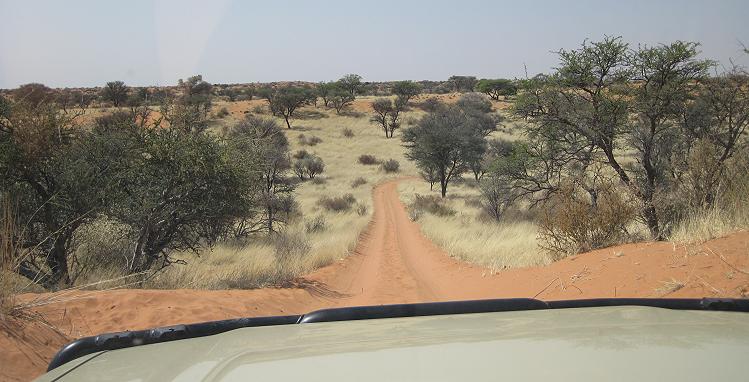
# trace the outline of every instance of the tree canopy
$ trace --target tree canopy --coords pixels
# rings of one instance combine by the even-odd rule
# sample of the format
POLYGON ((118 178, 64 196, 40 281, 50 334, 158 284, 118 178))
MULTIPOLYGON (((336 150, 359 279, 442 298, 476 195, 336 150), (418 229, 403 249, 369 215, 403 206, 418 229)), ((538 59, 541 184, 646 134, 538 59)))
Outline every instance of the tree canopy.
POLYGON ((420 94, 422 90, 422 86, 416 82, 410 81, 398 81, 393 84, 392 89, 392 93, 398 97, 403 100, 404 104, 408 104, 409 101, 414 97, 420 94))
POLYGON ((362 91, 363 85, 361 76, 357 74, 348 74, 338 80, 339 86, 347 91, 350 95, 354 97, 362 91))
POLYGON ((313 90, 302 87, 287 86, 276 89, 267 88, 262 90, 261 95, 267 99, 272 113, 284 118, 288 129, 292 128, 290 121, 297 109, 310 102, 310 100, 318 96, 313 90))
POLYGON ((493 99, 498 101, 501 96, 505 97, 515 95, 517 92, 517 86, 511 80, 505 79, 481 79, 476 84, 475 89, 480 92, 486 94, 493 99))
POLYGON ((466 106, 469 102, 462 107, 455 105, 445 105, 421 118, 415 126, 404 129, 402 139, 408 151, 406 155, 409 159, 414 160, 419 168, 426 173, 435 173, 440 185, 441 196, 446 197, 449 182, 459 176, 468 168, 468 164, 481 158, 487 147, 486 136, 497 127, 495 120, 489 115, 476 109, 466 106))
POLYGON ((114 107, 118 107, 122 105, 126 101, 128 97, 129 89, 123 81, 110 81, 112 82, 107 82, 102 91, 102 98, 111 102, 114 107))
POLYGON ((676 154, 688 151, 685 140, 678 127, 684 119, 679 114, 690 109, 694 95, 699 93, 712 62, 698 58, 697 44, 679 41, 654 47, 640 46, 633 50, 619 38, 608 37, 599 42, 585 42, 579 49, 559 51, 560 64, 554 75, 535 78, 523 92, 522 103, 515 110, 531 120, 524 149, 525 153, 524 170, 517 173, 520 185, 533 194, 549 195, 559 189, 559 179, 569 179, 590 194, 594 208, 602 178, 601 165, 607 167, 616 178, 631 191, 641 205, 640 215, 654 239, 663 239, 666 228, 662 223, 663 212, 658 210, 666 205, 656 201, 673 188, 676 154), (627 149, 633 150, 636 160, 633 164, 625 158, 627 149))

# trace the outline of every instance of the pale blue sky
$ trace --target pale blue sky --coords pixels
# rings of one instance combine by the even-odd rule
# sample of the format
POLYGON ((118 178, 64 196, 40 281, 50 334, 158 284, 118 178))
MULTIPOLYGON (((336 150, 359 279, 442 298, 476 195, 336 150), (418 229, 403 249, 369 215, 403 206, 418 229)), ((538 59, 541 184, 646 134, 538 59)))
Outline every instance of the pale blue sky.
POLYGON ((558 62, 552 50, 577 47, 586 38, 599 39, 604 35, 620 35, 629 43, 663 44, 677 39, 702 42, 703 56, 727 63, 730 58, 749 67, 749 57, 741 51, 740 41, 749 45, 749 1, 736 0, 710 1, 646 0, 638 1, 590 0, 582 1, 484 1, 474 0, 446 1, 368 0, 252 1, 230 0, 208 1, 0 0, 0 89, 39 81, 53 87, 76 86, 99 86, 110 80, 122 80, 131 85, 174 84, 177 79, 200 73, 212 83, 265 82, 283 80, 331 81, 347 73, 359 73, 366 80, 445 79, 454 73, 482 77, 522 77, 524 62, 531 74, 547 71, 558 62))

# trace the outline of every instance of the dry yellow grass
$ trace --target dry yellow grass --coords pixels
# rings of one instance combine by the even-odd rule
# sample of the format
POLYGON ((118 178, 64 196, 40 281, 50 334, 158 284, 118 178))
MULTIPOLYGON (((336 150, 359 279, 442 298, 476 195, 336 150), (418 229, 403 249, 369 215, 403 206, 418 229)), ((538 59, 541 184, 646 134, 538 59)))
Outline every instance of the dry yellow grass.
POLYGON ((737 230, 749 228, 749 208, 744 207, 739 210, 729 212, 722 209, 716 208, 694 212, 679 224, 672 233, 669 239, 674 243, 685 244, 701 243, 714 238, 720 237, 737 230))
POLYGON ((700 243, 742 229, 749 229, 749 159, 740 152, 729 161, 726 170, 725 183, 716 197, 714 205, 710 208, 691 211, 688 217, 675 227, 669 239, 675 243, 686 244, 700 243))
MULTIPOLYGON (((479 191, 474 187, 467 186, 473 180, 466 180, 465 182, 449 185, 446 205, 456 212, 453 216, 437 216, 427 213, 422 214, 418 219, 423 233, 431 240, 446 251, 451 257, 488 267, 494 272, 503 269, 550 264, 551 258, 538 245, 536 237, 537 227, 533 222, 517 219, 498 224, 479 219, 480 209, 470 202, 479 197, 479 191)), ((417 194, 439 195, 437 191, 430 191, 428 183, 418 180, 400 182, 398 189, 403 203, 409 205, 417 194)))

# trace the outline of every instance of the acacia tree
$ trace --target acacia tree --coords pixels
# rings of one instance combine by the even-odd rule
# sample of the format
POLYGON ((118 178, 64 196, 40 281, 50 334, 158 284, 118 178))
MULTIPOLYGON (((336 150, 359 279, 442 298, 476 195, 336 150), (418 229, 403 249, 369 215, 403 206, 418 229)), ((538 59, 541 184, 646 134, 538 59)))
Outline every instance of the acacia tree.
POLYGON ((513 81, 506 79, 482 79, 477 82, 475 89, 478 91, 486 94, 491 98, 498 101, 501 95, 505 97, 517 94, 517 88, 513 81))
POLYGON ((387 128, 391 139, 394 135, 394 131, 400 128, 400 113, 406 109, 407 103, 406 99, 399 96, 394 100, 392 102, 393 106, 388 116, 388 124, 387 128))
POLYGON ((448 81, 454 92, 468 92, 473 91, 475 86, 476 86, 477 80, 475 76, 462 76, 454 75, 449 78, 448 81))
POLYGON ((112 82, 107 82, 102 91, 102 98, 111 102, 114 107, 118 107, 126 101, 128 97, 129 89, 123 81, 110 81, 112 82))
POLYGON ((105 217, 127 226, 133 241, 133 250, 127 257, 126 272, 133 273, 156 269, 172 264, 171 251, 194 250, 210 245, 239 219, 253 213, 259 173, 256 160, 240 162, 227 152, 226 143, 211 135, 169 127, 155 129, 138 122, 135 114, 123 111, 97 119, 93 126, 79 127, 74 118, 82 112, 72 114, 54 104, 10 104, 0 101, 0 168, 3 193, 17 195, 19 221, 25 226, 16 241, 24 255, 14 271, 49 289, 70 285, 69 269, 75 234, 79 228, 99 217, 105 217))
POLYGON ((414 160, 419 168, 435 171, 439 180, 441 195, 445 198, 449 182, 466 170, 467 164, 483 155, 486 149, 486 131, 494 128, 494 122, 488 115, 476 113, 472 110, 467 110, 457 106, 450 105, 441 108, 422 117, 415 126, 408 128, 404 130, 402 139, 408 151, 406 155, 409 159, 414 160))
POLYGON ((15 239, 23 256, 15 256, 21 260, 14 271, 34 282, 49 289, 68 286, 70 282, 68 257, 73 247, 73 238, 76 230, 99 212, 103 194, 97 191, 105 188, 106 174, 110 169, 106 166, 84 160, 84 156, 97 152, 98 148, 84 147, 81 137, 87 133, 77 125, 76 119, 83 112, 69 113, 47 99, 26 101, 23 97, 20 102, 3 102, 0 118, 0 168, 3 197, 13 197, 18 205, 17 220, 24 228, 15 239))
POLYGON ((21 85, 18 88, 12 91, 13 97, 15 101, 32 107, 36 107, 42 104, 50 104, 54 97, 54 91, 45 85, 38 83, 31 83, 27 84, 21 85))
MULTIPOLYGON (((208 116, 212 106, 212 88, 211 84, 203 80, 201 75, 196 75, 184 80, 180 79, 177 84, 181 94, 174 98, 166 98, 160 107, 162 118, 168 122, 171 128, 194 133, 202 133, 208 126, 208 116)), ((162 120, 158 120, 154 125, 160 125, 162 120)))
POLYGON ((410 81, 398 81, 393 84, 392 89, 392 93, 401 99, 404 105, 407 105, 410 100, 421 93, 422 89, 421 85, 417 83, 410 81))
POLYGON ((667 183, 668 174, 672 166, 671 160, 674 149, 681 138, 673 123, 685 105, 691 94, 697 90, 698 83, 705 78, 712 62, 696 59, 698 44, 677 41, 671 44, 657 47, 643 47, 629 54, 627 65, 633 70, 632 80, 641 86, 632 86, 627 89, 631 95, 630 110, 636 118, 625 125, 625 137, 629 143, 638 153, 640 167, 630 172, 635 176, 629 177, 626 171, 617 171, 621 180, 626 183, 632 183, 636 186, 637 194, 644 204, 642 214, 654 239, 664 239, 654 200, 658 187, 667 183))
POLYGON ((369 120, 376 123, 382 128, 385 133, 386 138, 392 138, 394 135, 394 131, 400 128, 400 112, 404 109, 407 102, 405 98, 398 97, 394 100, 387 98, 379 98, 372 103, 372 107, 374 114, 369 120))
POLYGON ((437 171, 435 168, 428 165, 419 167, 419 175, 426 181, 430 184, 430 190, 433 190, 434 185, 439 179, 437 171))
POLYGON ((469 168, 473 174, 476 181, 480 181, 485 174, 496 160, 508 157, 514 149, 512 142, 501 139, 492 139, 488 141, 487 149, 483 156, 475 160, 468 163, 469 168))
POLYGON ((749 124, 749 76, 737 67, 733 68, 716 76, 703 80, 695 95, 683 110, 681 123, 682 131, 687 140, 687 145, 678 149, 687 155, 681 155, 681 168, 689 167, 692 152, 701 149, 708 152, 702 159, 708 162, 703 164, 697 174, 676 173, 677 178, 686 185, 692 195, 689 201, 693 207, 712 207, 715 201, 717 189, 725 179, 726 161, 733 157, 737 150, 749 124))
POLYGON ((383 130, 385 134, 386 138, 389 138, 388 121, 389 121, 388 117, 393 108, 393 104, 391 100, 387 98, 379 98, 372 102, 372 107, 374 114, 370 120, 378 124, 383 130))
POLYGON ((305 180, 305 178, 314 179, 315 176, 323 172, 325 167, 323 160, 319 156, 312 154, 306 153, 305 155, 299 158, 295 161, 293 165, 293 169, 294 173, 298 176, 299 180, 305 180))
POLYGON ((277 89, 264 89, 261 94, 268 100, 270 109, 273 114, 284 118, 288 129, 291 129, 290 120, 296 110, 309 102, 312 97, 316 97, 315 93, 309 89, 301 87, 289 87, 291 86, 277 89))
MULTIPOLYGON (((197 251, 212 244, 228 230, 237 220, 251 213, 253 199, 247 196, 248 190, 254 190, 256 185, 249 174, 255 168, 229 160, 224 143, 206 134, 196 134, 170 128, 162 129, 145 129, 134 127, 135 132, 127 135, 126 141, 131 148, 110 159, 113 167, 122 168, 112 176, 118 187, 108 196, 113 199, 105 214, 130 227, 134 233, 134 247, 126 262, 127 273, 135 273, 160 269, 176 261, 169 255, 174 251, 197 251)), ((109 138, 108 134, 99 135, 100 145, 110 148, 121 147, 123 143, 109 138)))
POLYGON ((331 95, 334 89, 338 87, 338 84, 335 82, 320 82, 316 88, 317 95, 322 99, 325 107, 330 107, 330 103, 331 95))
POLYGON ((540 110, 541 104, 540 99, 544 84, 546 84, 548 80, 548 76, 540 74, 530 78, 520 80, 518 83, 519 92, 512 107, 514 113, 522 117, 527 121, 531 118, 539 116, 542 110, 540 110))
POLYGON ((361 92, 363 85, 361 81, 362 77, 356 74, 348 74, 338 80, 338 85, 346 91, 353 97, 354 97, 361 92))
MULTIPOLYGON (((585 42, 579 50, 558 52, 561 62, 556 73, 542 82, 533 97, 526 99, 525 110, 533 110, 528 135, 527 155, 532 159, 521 163, 532 165, 541 164, 539 173, 525 174, 524 179, 532 184, 536 192, 553 190, 560 177, 565 174, 574 179, 595 163, 602 163, 609 167, 622 184, 631 190, 641 204, 641 215, 655 240, 663 237, 654 198, 658 189, 666 186, 666 175, 671 165, 670 158, 677 141, 674 126, 678 111, 682 110, 689 95, 710 66, 710 62, 697 59, 696 44, 679 42, 651 48, 643 47, 633 51, 619 38, 607 38, 600 42, 585 42), (623 145, 635 149, 637 162, 627 166, 623 165, 623 145)), ((592 184, 588 190, 594 205, 596 190, 592 184)))
POLYGON ((339 86, 335 86, 328 95, 328 100, 330 105, 336 110, 336 114, 340 114, 344 109, 351 105, 351 104, 356 98, 347 91, 339 86))
POLYGON ((256 219, 252 216, 242 219, 237 224, 235 236, 244 236, 259 227, 272 234, 278 225, 286 224, 294 206, 293 192, 295 187, 289 176, 291 165, 289 157, 289 143, 276 121, 271 119, 264 119, 249 115, 245 119, 237 124, 229 131, 230 147, 235 154, 240 159, 242 166, 257 167, 259 171, 261 187, 256 198, 264 213, 261 219, 256 219))

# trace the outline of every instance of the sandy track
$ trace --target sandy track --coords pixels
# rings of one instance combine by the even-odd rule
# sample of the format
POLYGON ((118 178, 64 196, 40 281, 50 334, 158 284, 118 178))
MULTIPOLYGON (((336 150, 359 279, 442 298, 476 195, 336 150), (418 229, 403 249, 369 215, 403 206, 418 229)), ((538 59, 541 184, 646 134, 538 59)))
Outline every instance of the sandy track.
MULTIPOLYGON (((418 225, 410 220, 397 192, 397 179, 377 185, 373 191, 374 213, 372 221, 360 238, 355 254, 282 287, 251 290, 121 290, 101 292, 78 291, 62 297, 61 302, 44 306, 37 311, 63 333, 57 333, 38 323, 0 322, 0 349, 11 349, 0 353, 0 380, 29 380, 42 373, 58 348, 71 339, 106 332, 143 329, 151 327, 241 317, 305 313, 320 308, 362 305, 510 297, 535 297, 546 300, 603 297, 686 297, 721 296, 746 297, 749 292, 749 232, 743 231, 698 246, 682 247, 666 242, 629 244, 573 256, 548 266, 508 270, 493 274, 486 269, 452 259, 423 235, 418 225)), ((23 299, 47 298, 52 294, 20 296, 23 299)))

